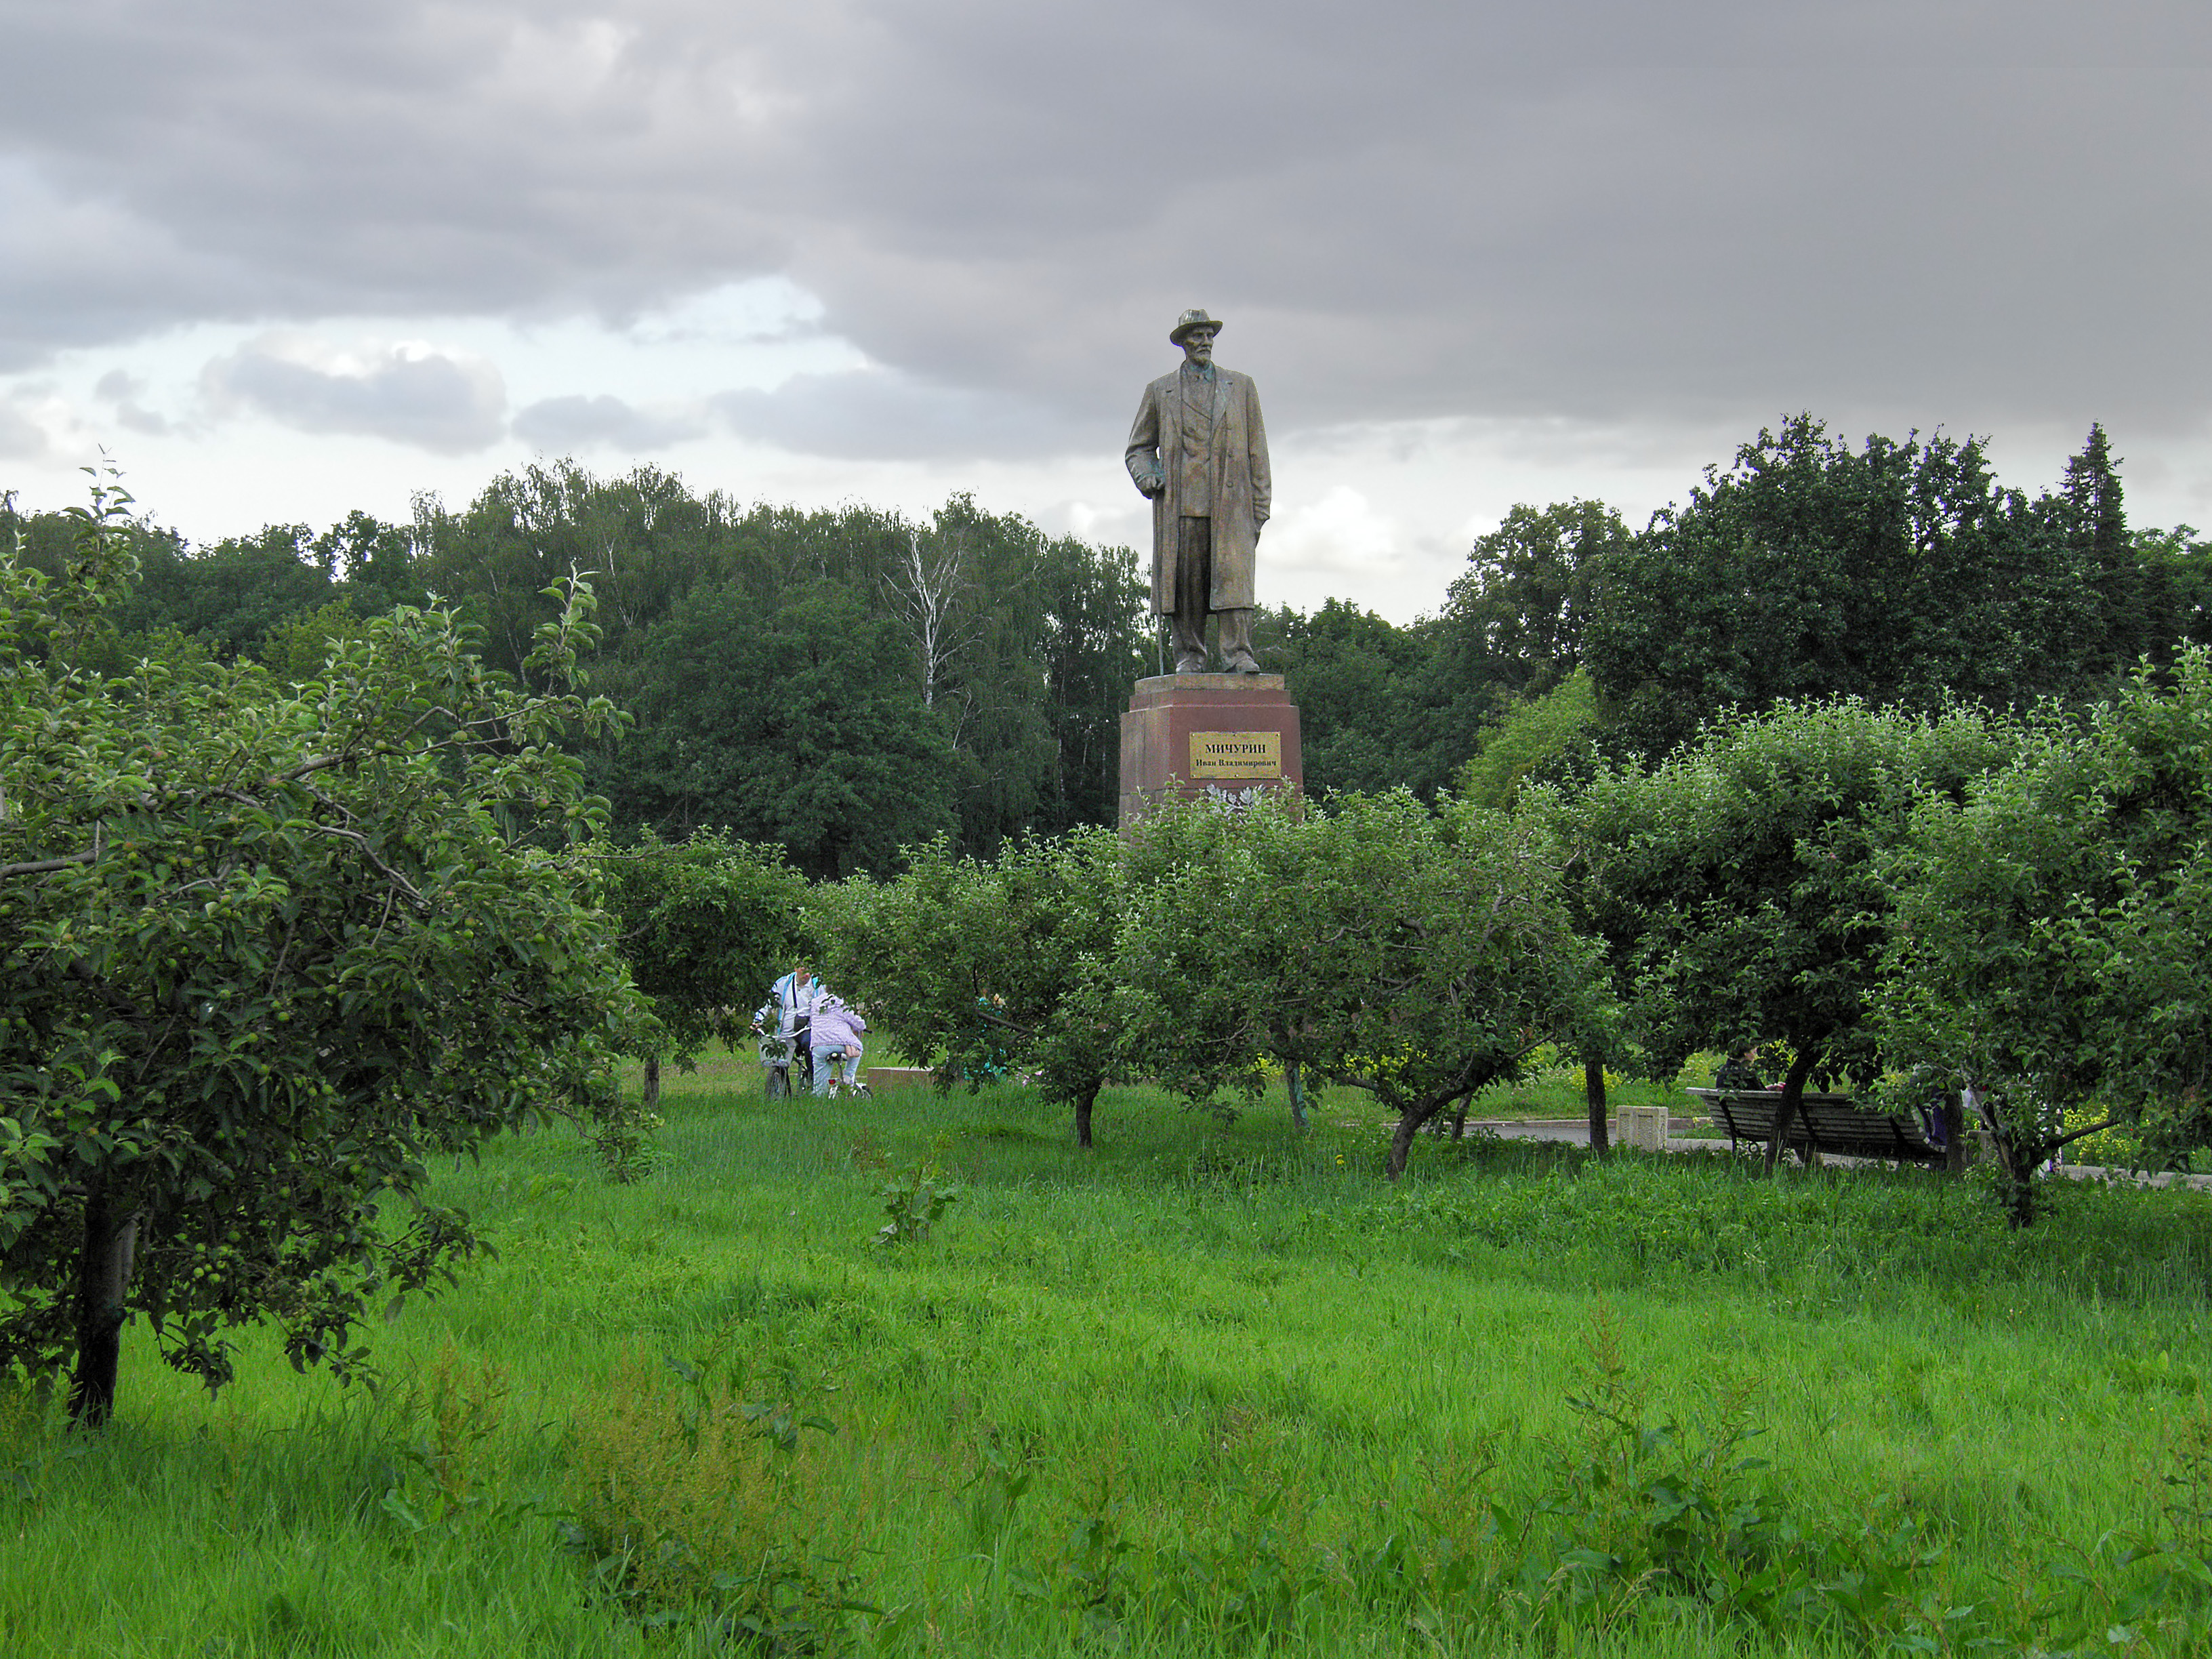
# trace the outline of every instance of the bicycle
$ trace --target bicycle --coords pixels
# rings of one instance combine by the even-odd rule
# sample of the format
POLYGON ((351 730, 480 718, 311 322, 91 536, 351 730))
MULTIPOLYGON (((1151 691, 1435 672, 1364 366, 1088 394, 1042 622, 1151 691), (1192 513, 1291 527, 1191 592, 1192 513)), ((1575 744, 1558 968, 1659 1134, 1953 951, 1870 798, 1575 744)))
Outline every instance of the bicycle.
POLYGON ((828 1066, 828 1086, 821 1098, 873 1098, 873 1094, 860 1068, 858 1054, 844 1054, 818 1050, 814 1057, 818 1077, 821 1067, 828 1066), (854 1073, 849 1082, 843 1074, 848 1064, 854 1073))

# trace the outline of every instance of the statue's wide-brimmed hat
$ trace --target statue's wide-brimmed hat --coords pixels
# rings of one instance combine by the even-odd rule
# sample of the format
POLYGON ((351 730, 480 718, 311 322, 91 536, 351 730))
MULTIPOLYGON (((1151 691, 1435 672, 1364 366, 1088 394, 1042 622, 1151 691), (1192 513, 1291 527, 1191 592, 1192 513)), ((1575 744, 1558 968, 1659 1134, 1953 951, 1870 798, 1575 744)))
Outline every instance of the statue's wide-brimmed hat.
POLYGON ((1182 313, 1169 337, 1170 343, 1178 346, 1182 344, 1186 336, 1196 329, 1204 328, 1218 332, 1223 325, 1202 309, 1189 309, 1182 313))

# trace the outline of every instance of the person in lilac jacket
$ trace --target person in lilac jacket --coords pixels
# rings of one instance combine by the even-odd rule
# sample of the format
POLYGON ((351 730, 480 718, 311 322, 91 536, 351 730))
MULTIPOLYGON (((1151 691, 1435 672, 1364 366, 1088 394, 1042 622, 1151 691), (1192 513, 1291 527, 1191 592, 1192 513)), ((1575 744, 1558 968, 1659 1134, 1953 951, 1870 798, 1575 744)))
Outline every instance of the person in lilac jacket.
POLYGON ((849 1088, 855 1082, 862 1051, 861 1037, 867 1028, 864 1018, 835 994, 823 992, 814 1002, 810 1035, 814 1072, 813 1093, 819 1097, 830 1094, 832 1078, 842 1071, 842 1081, 849 1088))

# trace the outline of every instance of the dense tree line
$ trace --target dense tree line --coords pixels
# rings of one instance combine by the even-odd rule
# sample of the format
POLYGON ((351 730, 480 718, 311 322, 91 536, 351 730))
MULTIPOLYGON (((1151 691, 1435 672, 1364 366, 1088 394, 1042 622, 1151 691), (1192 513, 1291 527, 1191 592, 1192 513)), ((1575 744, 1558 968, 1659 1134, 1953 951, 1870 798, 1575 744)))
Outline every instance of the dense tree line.
MULTIPOLYGON (((589 680, 634 718, 626 737, 593 741, 583 753, 591 785, 611 799, 617 835, 681 838, 704 826, 782 846, 802 871, 822 876, 886 865, 901 845, 948 830, 967 848, 992 852, 1008 836, 1109 820, 1115 810, 1119 715, 1152 652, 1133 554, 1044 534, 1016 515, 992 515, 957 495, 925 521, 861 507, 808 513, 693 494, 675 476, 648 467, 608 479, 563 462, 502 475, 459 512, 424 496, 405 525, 355 514, 324 532, 284 524, 198 549, 146 522, 127 530, 140 581, 103 618, 88 665, 119 676, 138 660, 258 662, 299 678, 318 668, 328 647, 396 605, 450 605, 490 668, 528 684, 534 631, 556 613, 548 591, 581 574, 597 594, 603 636, 580 665, 589 680)), ((20 535, 27 566, 58 578, 69 559, 70 516, 0 511, 0 538, 20 535)))
POLYGON ((2046 700, 2081 705, 2115 690, 2142 659, 2162 669, 2183 644, 2212 642, 2212 550, 2189 530, 2131 530, 2108 436, 2095 426, 2055 486, 2033 495, 1996 484, 1979 439, 1869 437, 1855 447, 1803 415, 1760 434, 1638 532, 1598 501, 1516 507, 1477 542, 1437 612, 1403 629, 1338 600, 1306 617, 1285 610, 1267 618, 1267 660, 1285 669, 1304 717, 1309 784, 1318 791, 1406 785, 1427 799, 1444 787, 1501 803, 1527 778, 1587 774, 1602 757, 1657 759, 1723 713, 1753 714, 1787 701, 1845 696, 1918 710, 1959 700, 1995 711, 2046 700))
POLYGON ((1856 450, 1806 416, 1760 435, 1599 568, 1584 641, 1586 659, 1625 736, 1644 754, 1659 754, 1723 708, 1756 710, 1782 700, 1853 695, 1877 703, 1932 708, 1949 696, 1996 708, 2045 699, 2080 700, 2112 690, 2142 656, 2164 662, 2180 642, 2204 637, 2203 549, 2178 549, 2171 537, 2131 538, 2106 434, 2094 428, 2057 489, 2033 497, 1995 484, 1978 441, 1869 438, 1856 450))
MULTIPOLYGON (((373 616, 435 600, 455 609, 490 667, 519 678, 557 581, 588 572, 605 634, 582 669, 632 720, 626 736, 595 741, 583 757, 623 838, 712 830, 779 846, 810 877, 889 869, 902 848, 945 833, 957 849, 991 856, 1011 838, 1113 821, 1120 716, 1132 682, 1158 662, 1133 554, 1056 537, 957 495, 925 520, 858 506, 817 513, 737 502, 650 466, 603 478, 563 461, 501 475, 458 511, 425 495, 404 524, 356 513, 322 531, 287 524, 198 548, 145 521, 129 531, 142 578, 87 646, 87 665, 119 674, 139 658, 261 662, 296 682, 373 616)), ((1870 437, 1855 447, 1802 416, 1757 436, 1639 532, 1595 501, 1517 507, 1476 543, 1434 612, 1401 627, 1346 600, 1262 612, 1255 638, 1302 708, 1310 790, 1455 792, 1501 805, 1528 782, 1588 775, 1605 757, 1656 759, 1719 714, 1838 695, 1924 710, 1953 698, 1996 709, 2049 699, 2081 704, 2113 689, 2141 658, 2165 665, 2180 644, 2212 639, 2207 548, 2188 531, 2130 531, 2116 459, 2097 428, 2052 488, 2033 495, 1995 483, 1979 440, 1870 437)), ((0 536, 20 532, 31 567, 58 574, 70 535, 65 514, 20 514, 0 501, 0 536)))

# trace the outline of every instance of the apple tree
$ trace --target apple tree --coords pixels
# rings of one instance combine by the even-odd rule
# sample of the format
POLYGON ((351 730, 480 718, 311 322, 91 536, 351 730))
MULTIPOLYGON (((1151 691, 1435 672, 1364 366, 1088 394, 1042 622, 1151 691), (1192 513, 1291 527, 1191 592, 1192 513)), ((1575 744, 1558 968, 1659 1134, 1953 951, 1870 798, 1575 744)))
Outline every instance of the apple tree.
POLYGON ((81 671, 76 660, 134 575, 121 492, 97 487, 65 569, 46 575, 0 550, 0 1366, 45 1376, 74 1364, 70 1409, 81 1423, 111 1415, 125 1322, 143 1314, 167 1362, 216 1386, 231 1376, 230 1331, 272 1321, 294 1364, 357 1369, 363 1315, 447 1281, 478 1246, 468 1217, 426 1197, 431 1158, 466 1152, 498 1130, 599 1111, 612 1097, 611 1060, 639 1010, 607 916, 586 904, 584 841, 599 815, 561 738, 612 722, 612 708, 574 689, 575 656, 592 636, 589 590, 572 582, 537 636, 532 671, 558 690, 530 696, 484 668, 450 613, 401 610, 335 643, 324 666, 289 684, 257 665, 149 661, 110 679, 81 671))
POLYGON ((1133 1060, 1195 1099, 1228 1089, 1257 1092, 1264 1058, 1299 1066, 1314 1079, 1365 1090, 1395 1118, 1387 1164, 1393 1180, 1403 1172, 1415 1134, 1442 1112, 1464 1107, 1482 1089, 1520 1077, 1534 1049, 1590 1025, 1605 988, 1594 947, 1574 933, 1562 896, 1559 851, 1539 820, 1457 805, 1435 813, 1403 790, 1380 796, 1340 795, 1326 805, 1265 799, 1242 813, 1197 801, 1149 817, 1134 838, 1128 910, 1119 941, 1119 975, 1128 991, 1125 1030, 1133 1060))
POLYGON ((1771 1039, 1785 1041, 1792 1054, 1766 1155, 1772 1170, 1808 1082, 1832 1078, 1869 1085, 1883 1072, 1885 1055, 1869 1014, 1896 896, 1882 859, 1902 841, 1912 808, 1929 797, 1961 798, 1972 780, 2006 761, 2011 741, 2005 730, 1966 710, 1923 719, 1844 700, 1824 705, 1781 707, 1758 717, 1712 726, 1658 767, 1603 770, 1565 812, 1581 858, 1577 908, 1623 956, 1613 963, 1615 982, 1630 988, 1628 1030, 1651 1077, 1671 1079, 1694 1051, 1771 1039))
POLYGON ((664 1057, 688 1072, 708 1042, 734 1043, 744 1037, 752 1012, 796 946, 806 884, 777 845, 753 845, 703 830, 678 842, 664 842, 647 830, 634 845, 601 850, 601 902, 617 918, 621 949, 638 989, 649 1000, 653 1017, 634 1033, 645 1067, 643 1109, 649 1118, 657 1109, 664 1057))
POLYGON ((956 854, 943 836, 907 851, 908 868, 884 884, 858 878, 817 890, 811 921, 829 980, 897 1034, 908 1050, 933 1065, 942 1085, 979 1081, 991 1066, 1006 1065, 1031 1074, 1046 1097, 1072 1108, 1079 1146, 1091 1146, 1094 1103, 1120 1065, 1112 1013, 1114 951, 1127 877, 1124 848, 1112 830, 1080 827, 1060 836, 1011 843, 991 864, 956 854))
POLYGON ((1963 799, 1931 799, 1914 813, 1909 838, 1887 868, 1899 891, 1880 1008, 1890 1047, 1921 1056, 1951 1084, 1972 1083, 1985 1097, 2015 1224, 2033 1219, 2032 1174, 2063 1143, 2108 1124, 2069 1128, 2069 1113, 2127 1123, 2153 1153, 2176 1164, 2212 1139, 2212 652, 2183 647, 2166 683, 2144 672, 2077 728, 2053 724, 2037 731, 2012 764, 1978 781, 1963 799))

